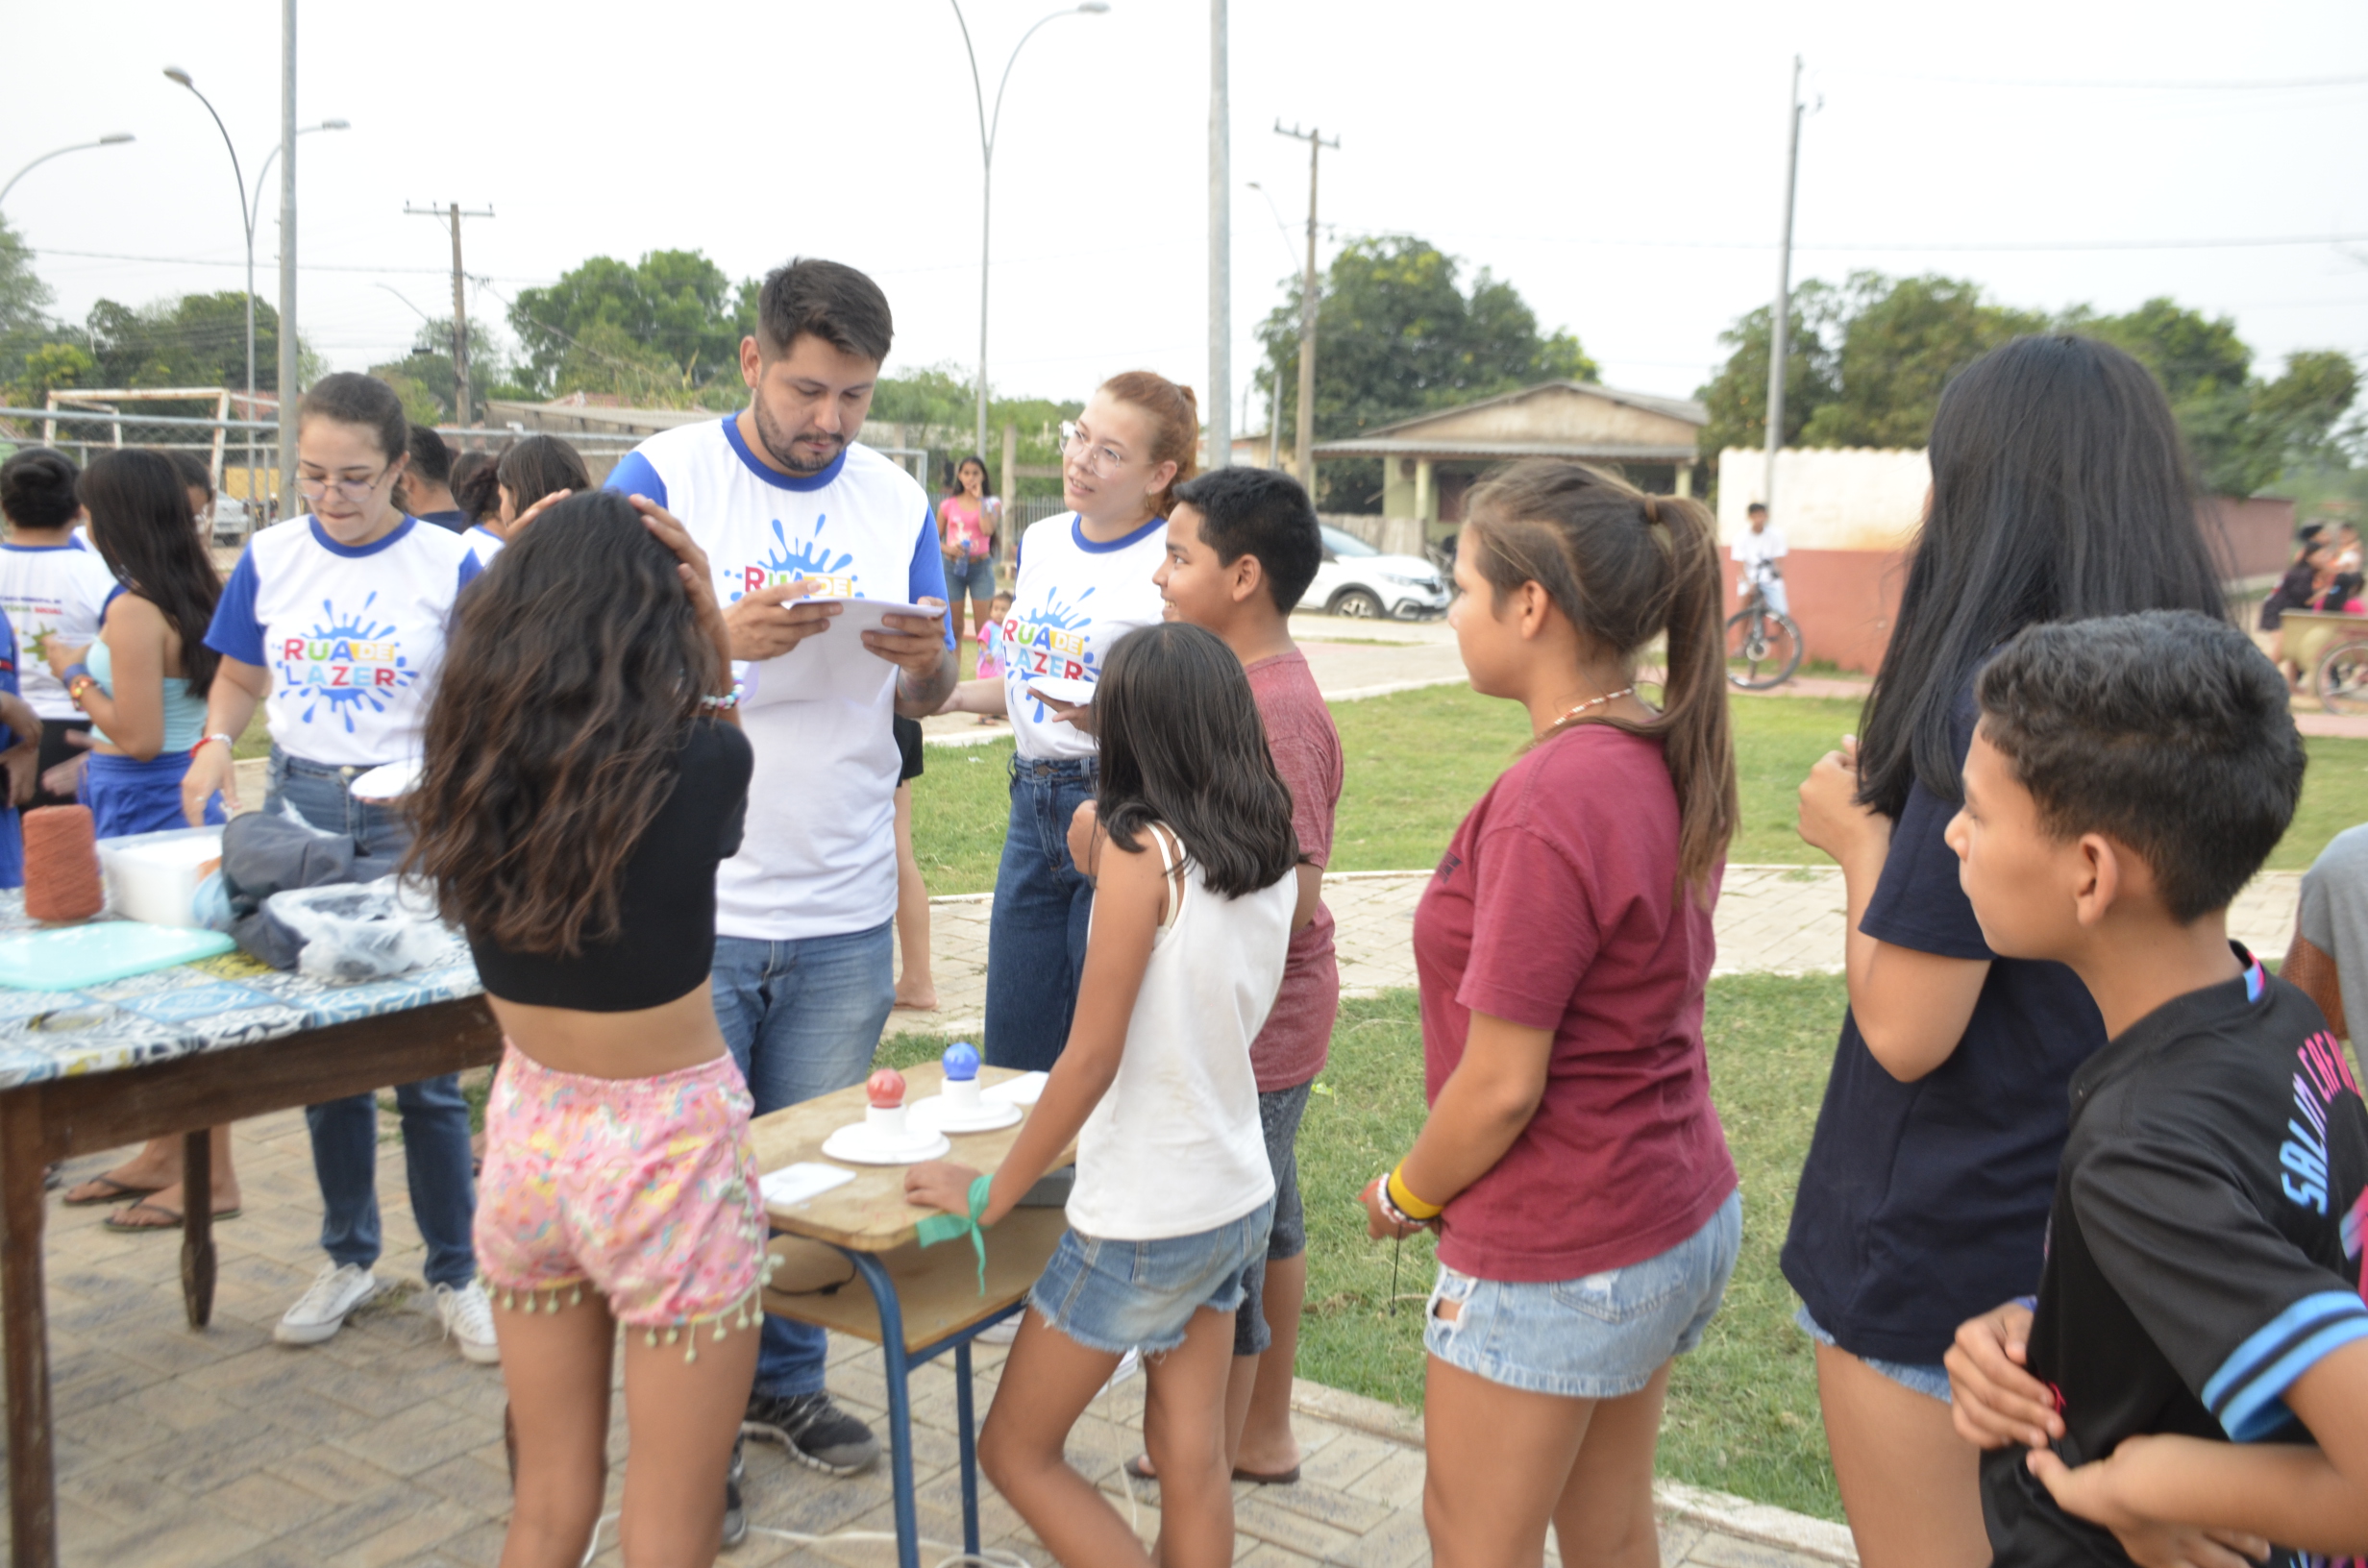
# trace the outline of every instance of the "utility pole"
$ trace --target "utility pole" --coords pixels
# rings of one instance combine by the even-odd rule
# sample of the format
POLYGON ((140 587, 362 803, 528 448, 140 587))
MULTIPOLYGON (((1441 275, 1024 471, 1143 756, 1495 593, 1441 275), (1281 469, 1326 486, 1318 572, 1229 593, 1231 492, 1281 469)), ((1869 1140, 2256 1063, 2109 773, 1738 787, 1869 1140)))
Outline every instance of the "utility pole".
POLYGON ((1319 294, 1317 264, 1319 157, 1324 147, 1340 150, 1339 137, 1325 141, 1315 127, 1303 132, 1295 126, 1286 131, 1277 119, 1274 129, 1277 135, 1307 141, 1310 146, 1310 179, 1299 355, 1295 457, 1300 480, 1314 499, 1316 482, 1313 422, 1315 362, 1319 294))
POLYGON ((1788 349, 1789 276, 1800 132, 1804 111, 1800 97, 1801 57, 1795 56, 1792 66, 1788 158, 1780 247, 1778 284, 1771 317, 1770 360, 1766 416, 1765 467, 1763 498, 1773 514, 1777 455, 1783 440, 1784 399, 1788 349))
POLYGON ((467 346, 467 332, 461 231, 463 217, 495 217, 491 208, 464 211, 456 201, 443 208, 405 206, 406 214, 433 216, 448 225, 452 243, 453 289, 453 359, 456 377, 456 423, 465 428, 472 424, 467 346))
POLYGON ((298 128, 296 123, 297 0, 283 0, 283 69, 280 265, 277 391, 278 395, 280 495, 279 518, 297 515, 296 482, 298 378, 296 176, 298 128))
POLYGON ((1227 52, 1227 0, 1211 0, 1211 52, 1209 132, 1209 396, 1205 403, 1209 469, 1228 467, 1232 456, 1230 340, 1229 109, 1227 52))

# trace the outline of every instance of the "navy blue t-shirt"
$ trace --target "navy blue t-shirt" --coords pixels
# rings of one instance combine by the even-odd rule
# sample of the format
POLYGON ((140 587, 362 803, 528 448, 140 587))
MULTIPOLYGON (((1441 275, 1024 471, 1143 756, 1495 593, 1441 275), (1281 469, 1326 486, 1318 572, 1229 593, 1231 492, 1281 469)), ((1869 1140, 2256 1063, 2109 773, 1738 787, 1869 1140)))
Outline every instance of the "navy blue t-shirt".
MULTIPOLYGON (((1943 834, 1959 807, 1916 782, 1894 827, 1886 867, 1859 929, 1880 941, 1917 951, 1992 965, 1962 1037, 1944 1064, 1914 1083, 1901 1083, 1877 1062, 1847 1014, 1780 1262, 1812 1316, 1853 1356, 1918 1364, 1938 1363, 1962 1321, 2038 1287, 2049 1208, 2067 1130, 2070 1079, 2108 1038, 2093 999, 2073 971, 2059 964, 1998 958, 1985 943, 1943 834)), ((1960 768, 1969 748, 1976 711, 1969 678, 1952 717, 1952 747, 1960 768)))

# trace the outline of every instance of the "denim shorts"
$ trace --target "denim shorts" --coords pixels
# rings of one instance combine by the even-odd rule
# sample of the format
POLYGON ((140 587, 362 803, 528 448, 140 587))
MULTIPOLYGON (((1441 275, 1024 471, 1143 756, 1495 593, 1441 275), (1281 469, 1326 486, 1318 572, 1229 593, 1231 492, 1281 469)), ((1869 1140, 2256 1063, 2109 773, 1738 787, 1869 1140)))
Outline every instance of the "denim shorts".
POLYGON ((1029 1303, 1049 1324, 1088 1350, 1119 1356, 1131 1348, 1152 1355, 1180 1346, 1194 1312, 1203 1308, 1221 1312, 1238 1311, 1245 1298, 1245 1273, 1262 1266, 1273 1208, 1271 1200, 1248 1214, 1205 1232, 1156 1240, 1136 1241, 1097 1238, 1066 1232, 1029 1296, 1029 1303))
POLYGON ((1562 1398, 1613 1399, 1636 1393, 1671 1359, 1694 1348, 1721 1301, 1740 1247, 1740 1193, 1732 1193, 1696 1234, 1662 1254, 1624 1267, 1553 1284, 1484 1281, 1443 1265, 1426 1312, 1425 1346, 1430 1355, 1461 1370, 1510 1387, 1562 1398), (1438 1314, 1443 1302, 1458 1303, 1459 1314, 1452 1322, 1438 1314))
POLYGON ((1266 1265, 1301 1256, 1306 1247, 1304 1214, 1297 1178, 1295 1145, 1297 1131, 1312 1090, 1312 1083, 1258 1093, 1263 1139, 1276 1188, 1271 1225, 1263 1257, 1246 1277, 1246 1297, 1236 1316, 1235 1356, 1260 1356, 1270 1346, 1271 1335, 1263 1307, 1266 1265))
MULTIPOLYGON (((1936 1363, 1910 1363, 1859 1357, 1863 1363, 1887 1378, 1912 1391, 1947 1404, 1951 1403, 1950 1382, 1945 1365, 1936 1363)), ((1794 1323, 1820 1344, 1840 1349, 1835 1337, 1818 1323, 1804 1305, 1795 1313, 1794 1323)))

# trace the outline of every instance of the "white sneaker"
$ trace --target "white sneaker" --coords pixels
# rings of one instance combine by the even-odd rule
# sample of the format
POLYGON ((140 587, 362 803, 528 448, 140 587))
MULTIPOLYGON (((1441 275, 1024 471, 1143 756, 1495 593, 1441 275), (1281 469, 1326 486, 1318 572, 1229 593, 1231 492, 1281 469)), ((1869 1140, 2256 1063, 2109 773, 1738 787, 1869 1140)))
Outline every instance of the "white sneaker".
POLYGON ((325 1341, 335 1334, 352 1311, 379 1294, 379 1285, 371 1271, 355 1265, 326 1264, 305 1294, 287 1310, 274 1331, 274 1338, 282 1344, 308 1345, 325 1341))
POLYGON ((435 1306, 447 1336, 455 1340, 464 1360, 481 1364, 499 1364, 500 1353, 489 1300, 479 1282, 473 1281, 460 1288, 440 1285, 432 1287, 435 1306))

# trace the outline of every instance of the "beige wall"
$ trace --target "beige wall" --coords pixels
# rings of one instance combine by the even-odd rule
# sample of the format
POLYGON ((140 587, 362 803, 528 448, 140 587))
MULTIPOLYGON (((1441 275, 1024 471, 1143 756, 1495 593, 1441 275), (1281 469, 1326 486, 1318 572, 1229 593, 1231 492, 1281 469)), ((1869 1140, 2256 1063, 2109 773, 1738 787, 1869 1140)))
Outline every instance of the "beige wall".
POLYGON ((1699 429, 1689 422, 1592 395, 1556 387, 1502 403, 1452 412, 1390 433, 1401 439, 1533 443, 1576 443, 1693 445, 1699 429))

